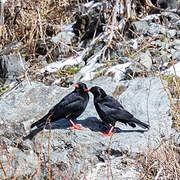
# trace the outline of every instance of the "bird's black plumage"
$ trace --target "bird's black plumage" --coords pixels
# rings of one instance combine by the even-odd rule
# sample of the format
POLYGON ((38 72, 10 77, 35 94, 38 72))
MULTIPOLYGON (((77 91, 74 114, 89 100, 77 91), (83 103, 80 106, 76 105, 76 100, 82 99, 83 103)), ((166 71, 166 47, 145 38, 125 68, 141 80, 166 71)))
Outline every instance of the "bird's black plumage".
POLYGON ((90 91, 94 96, 94 104, 98 114, 103 121, 104 122, 114 127, 116 122, 119 121, 125 124, 127 124, 134 128, 137 125, 142 127, 143 128, 149 128, 149 125, 146 124, 142 122, 137 119, 130 113, 123 108, 123 107, 117 100, 110 96, 106 94, 104 90, 101 88, 97 86, 95 86, 91 88, 90 91))
POLYGON ((32 128, 35 126, 40 127, 46 124, 47 119, 49 118, 51 123, 58 120, 62 118, 67 118, 65 119, 71 120, 70 122, 74 125, 72 122, 72 120, 76 119, 79 116, 83 113, 88 103, 89 99, 89 95, 87 91, 88 91, 86 84, 80 82, 75 85, 75 87, 76 87, 74 91, 67 95, 57 104, 42 118, 36 122, 31 125, 31 129, 32 128))

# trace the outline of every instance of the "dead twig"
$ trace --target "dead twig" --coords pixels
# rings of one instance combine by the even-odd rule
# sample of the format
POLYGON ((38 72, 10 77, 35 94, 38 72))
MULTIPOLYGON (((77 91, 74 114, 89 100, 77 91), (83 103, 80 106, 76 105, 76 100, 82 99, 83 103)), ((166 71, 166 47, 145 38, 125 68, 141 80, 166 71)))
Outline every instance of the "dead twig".
POLYGON ((31 85, 30 78, 28 76, 28 72, 27 71, 24 63, 21 55, 19 51, 18 50, 18 55, 21 62, 23 68, 25 72, 25 77, 29 85, 31 85))

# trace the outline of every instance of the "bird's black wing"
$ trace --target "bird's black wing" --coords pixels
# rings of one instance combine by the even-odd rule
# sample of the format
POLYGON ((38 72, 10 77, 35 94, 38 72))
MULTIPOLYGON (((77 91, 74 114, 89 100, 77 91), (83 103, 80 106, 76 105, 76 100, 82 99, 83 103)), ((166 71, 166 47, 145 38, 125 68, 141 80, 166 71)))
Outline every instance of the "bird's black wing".
POLYGON ((84 98, 80 96, 74 92, 72 92, 66 96, 57 104, 52 108, 50 110, 45 116, 31 125, 31 129, 32 128, 35 126, 41 126, 45 124, 47 120, 47 118, 50 118, 51 122, 53 122, 61 118, 67 118, 77 111, 79 111, 82 107, 84 105, 82 105, 84 98))
POLYGON ((111 96, 107 95, 104 99, 104 101, 108 102, 115 108, 125 109, 123 107, 119 102, 120 101, 118 101, 111 96))
POLYGON ((112 97, 111 96, 107 96, 107 97, 103 99, 104 100, 98 102, 98 105, 101 110, 102 111, 107 115, 105 116, 110 116, 117 120, 124 119, 124 120, 126 119, 130 119, 134 116, 132 114, 125 110, 121 104, 116 100, 112 97))
POLYGON ((150 126, 142 122, 135 118, 134 117, 133 115, 123 108, 123 106, 116 100, 112 97, 110 96, 106 96, 106 97, 101 99, 101 97, 96 103, 96 104, 98 107, 99 113, 101 117, 104 121, 113 125, 114 124, 115 126, 115 122, 118 121, 123 122, 121 123, 129 124, 132 128, 136 127, 136 124, 143 128, 145 128, 149 129, 150 126))
POLYGON ((84 100, 82 96, 80 96, 77 94, 73 92, 72 93, 66 96, 57 104, 53 107, 50 111, 55 114, 59 114, 59 116, 67 116, 75 111, 79 110, 79 108, 80 110, 83 103, 83 99, 84 100))

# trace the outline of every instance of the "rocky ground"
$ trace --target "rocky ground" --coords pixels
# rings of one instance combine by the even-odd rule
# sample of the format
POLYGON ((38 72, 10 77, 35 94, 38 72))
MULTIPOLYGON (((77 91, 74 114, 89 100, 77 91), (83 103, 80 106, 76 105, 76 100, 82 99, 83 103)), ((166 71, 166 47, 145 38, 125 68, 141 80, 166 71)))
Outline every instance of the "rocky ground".
MULTIPOLYGON (((112 94, 117 95, 118 99, 124 106, 129 111, 142 121, 148 123, 151 127, 149 131, 145 131, 140 128, 133 129, 125 126, 118 122, 116 132, 112 138, 102 136, 102 133, 106 128, 100 120, 93 105, 92 96, 87 108, 83 115, 78 118, 77 123, 81 125, 83 129, 82 131, 75 130, 73 133, 69 129, 67 120, 60 120, 40 133, 41 129, 32 130, 30 134, 30 125, 42 116, 66 94, 72 90, 72 88, 67 89, 54 86, 45 86, 41 83, 34 82, 30 85, 25 81, 20 84, 15 90, 7 95, 2 96, 0 106, 2 107, 0 111, 1 115, 1 135, 2 141, 7 145, 4 151, 12 152, 12 155, 15 156, 9 165, 9 169, 17 169, 15 172, 9 171, 10 176, 17 176, 21 174, 23 169, 23 175, 34 174, 39 165, 40 158, 43 163, 50 163, 55 168, 61 166, 64 168, 61 173, 74 177, 87 177, 95 176, 101 178, 106 176, 106 170, 99 169, 98 171, 102 171, 101 174, 89 171, 94 165, 103 167, 107 165, 109 146, 111 153, 112 165, 117 166, 113 163, 120 163, 123 159, 123 155, 135 156, 140 153, 146 154, 147 148, 154 149, 164 140, 169 138, 173 134, 173 130, 171 129, 172 121, 168 113, 170 110, 170 105, 167 94, 163 91, 163 87, 160 80, 156 78, 140 78, 130 81, 125 81, 120 83, 112 82, 111 78, 103 77, 86 84, 90 87, 97 85, 102 87, 106 90, 108 94, 112 94), (122 87, 128 88, 119 96, 122 87), (21 140, 24 136, 24 141, 21 140), (80 174, 82 170, 83 175, 80 174)), ((132 172, 129 170, 130 166, 121 171, 113 167, 112 172, 115 177, 119 178, 126 175, 126 170, 130 173, 127 178, 131 177, 137 179, 141 169, 132 165, 132 172)), ((39 174, 40 178, 46 178, 48 171, 48 167, 40 167, 39 174)), ((8 163, 7 159, 3 159, 3 164, 8 163)))
MULTIPOLYGON (((50 21, 46 22, 46 26, 56 28, 56 33, 50 35, 42 40, 38 40, 32 55, 24 42, 13 41, 6 44, 4 39, 4 46, 0 52, 0 146, 0 179, 85 179, 89 180, 120 179, 165 179, 179 179, 179 166, 180 158, 179 148, 180 144, 179 127, 179 96, 180 70, 179 66, 180 54, 180 20, 178 2, 174 1, 168 1, 164 5, 163 1, 152 1, 153 4, 148 4, 149 10, 141 1, 137 1, 135 10, 133 3, 124 7, 125 17, 121 13, 123 5, 118 1, 114 2, 108 1, 104 4, 100 1, 80 2, 79 6, 73 1, 76 5, 66 7, 66 14, 71 9, 73 13, 72 22, 60 24, 54 24, 50 21), (150 125, 150 129, 146 131, 140 128, 131 128, 120 123, 116 123, 116 133, 111 137, 103 137, 102 132, 108 128, 101 121, 95 110, 93 103, 93 98, 90 94, 90 101, 86 110, 76 121, 82 126, 82 130, 70 131, 67 120, 62 119, 45 128, 30 130, 30 125, 45 115, 51 107, 61 100, 67 94, 74 89, 70 85, 79 81, 85 82, 89 88, 96 85, 100 86, 109 94, 117 98, 127 110, 140 120, 150 125)), ((17 25, 23 15, 17 13, 17 25)), ((5 18, 5 26, 11 19, 5 18)), ((51 7, 57 7, 53 3, 51 7)))

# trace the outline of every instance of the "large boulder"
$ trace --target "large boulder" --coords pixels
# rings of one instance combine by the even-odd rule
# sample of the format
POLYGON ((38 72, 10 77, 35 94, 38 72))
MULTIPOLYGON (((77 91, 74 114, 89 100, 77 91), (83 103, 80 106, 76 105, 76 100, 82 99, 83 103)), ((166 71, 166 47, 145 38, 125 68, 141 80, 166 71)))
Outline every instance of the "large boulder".
POLYGON ((25 63, 24 58, 20 56, 16 55, 4 55, 0 57, 0 81, 4 83, 8 84, 14 81, 19 77, 23 75, 24 75, 25 71, 25 66, 24 68, 25 63))
POLYGON ((137 118, 151 126, 149 131, 145 131, 138 127, 134 129, 119 122, 116 125, 116 132, 111 138, 102 136, 102 132, 106 129, 105 125, 100 121, 93 104, 93 96, 91 95, 90 101, 84 113, 79 117, 77 121, 82 127, 82 131, 74 130, 72 133, 68 127, 69 125, 68 120, 62 119, 43 129, 32 130, 30 134, 30 125, 46 114, 52 106, 61 100, 61 98, 73 90, 73 88, 63 88, 55 86, 46 86, 41 83, 34 82, 30 85, 25 81, 10 93, 2 96, 0 102, 0 141, 2 149, 0 156, 4 170, 7 167, 6 171, 0 171, 0 178, 9 177, 20 177, 31 176, 43 179, 48 177, 49 170, 50 168, 55 179, 62 179, 65 177, 73 179, 88 177, 88 179, 96 179, 101 174, 103 178, 107 179, 107 173, 103 170, 106 166, 110 155, 112 166, 112 174, 116 174, 114 179, 127 179, 128 176, 131 179, 138 179, 138 170, 131 167, 117 169, 117 164, 121 164, 123 158, 122 154, 125 153, 136 156, 137 153, 145 154, 148 148, 156 148, 162 138, 167 139, 172 132, 171 126, 172 122, 168 112, 170 109, 170 104, 166 93, 159 78, 146 78, 142 79, 138 78, 134 80, 117 83, 111 81, 111 78, 103 77, 87 83, 89 88, 95 85, 101 86, 108 94, 112 94, 121 102, 123 106, 137 118), (91 175, 91 171, 94 166, 95 168, 91 175), (127 176, 122 176, 122 173, 127 174, 127 176), (97 166, 102 171, 96 169, 97 166), (122 89, 125 90, 122 94, 122 89))

